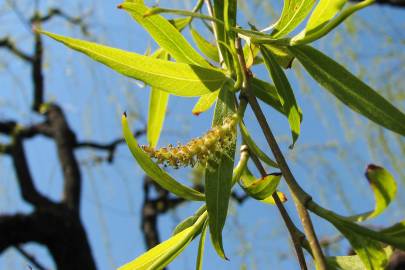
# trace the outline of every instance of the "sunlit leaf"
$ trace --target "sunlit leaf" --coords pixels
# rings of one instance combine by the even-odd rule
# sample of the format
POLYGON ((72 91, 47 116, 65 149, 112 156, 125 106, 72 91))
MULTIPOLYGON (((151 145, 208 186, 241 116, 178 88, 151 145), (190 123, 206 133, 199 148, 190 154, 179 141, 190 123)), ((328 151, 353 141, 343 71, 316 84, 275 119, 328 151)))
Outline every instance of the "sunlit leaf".
MULTIPOLYGON (((364 270, 364 265, 361 259, 358 255, 353 255, 349 256, 345 256, 327 257, 326 260, 329 268, 333 270, 364 270)), ((384 251, 388 259, 391 256, 393 251, 391 247, 387 246, 389 247, 384 248, 384 251)))
POLYGON ((281 173, 277 173, 271 174, 263 178, 257 179, 252 175, 248 168, 246 168, 239 182, 244 191, 250 196, 258 200, 264 200, 269 197, 275 192, 278 185, 281 179, 281 173))
POLYGON ((278 97, 277 91, 274 85, 271 84, 265 81, 261 80, 257 78, 253 78, 252 80, 251 78, 251 89, 254 95, 261 100, 275 109, 279 112, 285 115, 287 114, 284 111, 283 107, 278 97))
POLYGON ((365 269, 370 270, 384 270, 386 265, 388 261, 387 256, 385 252, 381 243, 376 241, 372 239, 356 233, 352 231, 343 224, 335 223, 335 227, 347 238, 350 244, 356 253, 360 258, 364 265, 365 269))
POLYGON ((274 57, 277 63, 285 69, 291 68, 292 62, 294 58, 294 56, 288 51, 286 47, 279 46, 275 46, 270 44, 266 45, 263 45, 266 49, 270 51, 274 57))
POLYGON ((209 223, 205 223, 202 230, 199 243, 198 250, 196 265, 196 270, 203 270, 203 260, 205 241, 206 235, 206 231, 208 224, 209 223))
POLYGON ((173 231, 172 235, 174 235, 190 227, 195 224, 198 219, 206 210, 206 205, 203 205, 198 209, 194 215, 188 217, 182 221, 177 225, 173 231))
MULTIPOLYGON (((276 204, 274 199, 273 196, 268 196, 268 197, 262 200, 258 200, 263 203, 275 205, 276 204)), ((276 191, 276 193, 281 202, 285 202, 287 201, 287 197, 286 196, 283 192, 279 191, 276 191)))
POLYGON ((374 210, 365 213, 350 217, 350 219, 357 221, 363 221, 377 216, 383 212, 388 206, 395 197, 397 190, 396 182, 391 174, 385 169, 381 167, 374 165, 369 165, 366 172, 366 176, 371 187, 373 191, 375 199, 375 206, 374 210))
POLYGON ((319 51, 308 46, 294 46, 289 49, 303 65, 310 75, 322 86, 350 108, 368 118, 376 123, 401 135, 405 135, 405 114, 399 110, 383 97, 348 71, 342 66, 330 58, 319 51))
POLYGON ((306 44, 315 41, 326 35, 331 31, 338 26, 344 21, 351 15, 357 11, 362 9, 374 3, 374 0, 365 0, 358 3, 354 4, 347 8, 342 11, 339 15, 335 16, 338 11, 341 10, 344 4, 348 0, 324 0, 319 3, 316 9, 310 19, 305 29, 300 33, 294 37, 290 41, 290 45, 295 46, 293 45, 306 44))
POLYGON ((195 105, 192 111, 192 112, 194 115, 198 115, 210 109, 217 99, 219 94, 219 91, 215 91, 217 92, 214 92, 201 96, 195 105))
POLYGON ((159 15, 149 16, 143 16, 150 10, 142 3, 137 1, 132 3, 125 2, 118 6, 127 11, 153 38, 160 47, 164 49, 175 59, 180 62, 197 65, 209 68, 210 66, 204 58, 199 54, 194 49, 182 35, 176 27, 163 17, 159 15))
POLYGON ((161 186, 163 188, 185 199, 192 200, 200 201, 204 200, 204 195, 199 192, 180 183, 174 179, 163 170, 159 166, 153 162, 149 156, 139 147, 137 142, 130 129, 128 124, 126 115, 124 114, 122 117, 122 122, 123 134, 127 144, 132 154, 135 158, 140 167, 145 171, 145 173, 161 186))
MULTIPOLYGON (((205 172, 205 191, 207 208, 209 216, 209 224, 212 242, 215 249, 221 258, 225 258, 222 240, 222 231, 226 220, 232 185, 232 175, 234 163, 235 147, 235 143, 230 149, 223 151, 217 159, 209 161, 209 165, 205 172)), ((235 112, 235 99, 234 94, 229 90, 232 89, 232 85, 227 85, 220 91, 214 114, 213 125, 221 125, 224 119, 234 114, 235 112)))
MULTIPOLYGON (((156 147, 158 142, 163 125, 165 119, 167 106, 169 98, 169 94, 156 88, 152 87, 150 94, 149 101, 148 113, 147 132, 147 136, 148 142, 151 147, 156 147)), ((167 52, 164 51, 163 53, 157 55, 157 58, 163 59, 167 60, 168 56, 167 52)))
POLYGON ((275 38, 282 37, 288 34, 292 31, 304 20, 311 10, 316 1, 317 0, 284 0, 284 4, 281 16, 274 26, 274 29, 271 35, 275 38))
POLYGON ((156 87, 171 94, 181 96, 199 96, 219 90, 227 78, 221 71, 188 64, 171 62, 153 58, 94 43, 62 36, 46 32, 41 32, 73 49, 82 52, 95 60, 104 64, 116 71, 127 76, 141 81, 153 87, 156 87))
POLYGON ((151 249, 134 260, 120 267, 118 270, 158 270, 162 269, 175 259, 175 257, 185 249, 195 236, 199 233, 207 218, 207 213, 203 213, 194 225, 184 230, 158 245, 151 249))
POLYGON ((292 145, 294 145, 300 133, 300 128, 301 120, 299 111, 300 111, 295 98, 294 93, 288 80, 282 69, 277 62, 274 57, 272 53, 263 45, 260 49, 264 59, 264 61, 269 72, 270 73, 276 88, 281 105, 282 104, 284 112, 287 114, 290 127, 292 133, 293 143, 292 145))
POLYGON ((190 29, 191 34, 194 41, 200 51, 209 58, 215 62, 219 62, 218 50, 217 47, 209 42, 195 30, 194 29, 190 29))

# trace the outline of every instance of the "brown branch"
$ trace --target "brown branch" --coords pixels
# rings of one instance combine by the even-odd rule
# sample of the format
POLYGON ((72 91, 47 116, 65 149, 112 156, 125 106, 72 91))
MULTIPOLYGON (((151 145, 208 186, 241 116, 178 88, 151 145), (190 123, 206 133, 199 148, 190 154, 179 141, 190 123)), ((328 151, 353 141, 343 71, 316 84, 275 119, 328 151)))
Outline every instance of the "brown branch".
POLYGON ((4 37, 0 39, 0 47, 7 49, 10 52, 22 60, 26 62, 32 63, 33 61, 33 57, 28 54, 24 52, 20 49, 16 47, 15 43, 8 37, 4 37))
MULTIPOLYGON (((77 143, 75 147, 76 149, 87 148, 91 148, 93 149, 107 151, 108 155, 106 159, 108 163, 112 163, 114 160, 116 149, 119 145, 125 143, 125 141, 123 138, 119 138, 114 140, 109 143, 102 143, 91 141, 82 141, 77 143)), ((134 137, 138 138, 146 134, 146 129, 140 129, 142 130, 137 130, 133 132, 134 137)))
POLYGON ((41 104, 43 104, 44 100, 44 90, 45 92, 43 73, 43 69, 42 65, 43 61, 43 44, 41 35, 37 31, 34 34, 34 54, 32 64, 32 79, 34 90, 32 108, 34 111, 39 112, 41 104))
POLYGON ((53 18, 58 17, 64 19, 71 24, 80 26, 81 30, 84 35, 88 35, 89 34, 88 29, 88 27, 84 20, 84 15, 75 17, 68 14, 62 10, 58 8, 50 8, 46 14, 42 15, 38 14, 33 14, 35 15, 30 18, 31 23, 45 23, 49 21, 53 18))
POLYGON ((20 137, 16 136, 14 139, 10 152, 12 158, 13 164, 17 178, 22 198, 27 202, 35 206, 40 207, 46 207, 53 203, 48 199, 48 198, 44 196, 36 189, 31 173, 30 169, 28 165, 22 141, 20 137))
POLYGON ((42 264, 38 262, 36 258, 23 249, 20 245, 16 245, 15 248, 19 253, 33 265, 36 269, 41 270, 47 270, 42 264))
POLYGON ((69 126, 66 118, 61 108, 54 104, 50 104, 46 114, 56 145, 59 161, 61 165, 64 179, 64 193, 63 201, 69 208, 78 212, 80 207, 81 191, 81 175, 79 166, 76 158, 74 152, 75 147, 77 143, 75 135, 69 126))
POLYGON ((62 205, 53 204, 48 208, 37 210, 30 214, 24 214, 6 215, 0 216, 0 254, 8 248, 31 242, 35 242, 47 246, 54 260, 58 270, 85 269, 93 270, 96 269, 87 237, 78 215, 62 205))
MULTIPOLYGON (((292 239, 294 247, 300 266, 301 270, 306 270, 307 268, 306 263, 301 244, 304 237, 302 233, 299 231, 291 219, 289 215, 281 201, 276 192, 273 192, 272 196, 287 228, 292 239)), ((235 45, 238 55, 238 59, 241 66, 243 70, 243 83, 241 91, 241 103, 239 106, 243 108, 246 108, 249 97, 247 100, 245 95, 250 93, 250 86, 249 79, 251 76, 251 74, 247 67, 240 39, 237 39, 235 45)), ((268 175, 264 168, 262 164, 254 153, 249 153, 256 166, 260 172, 262 177, 264 177, 268 175)))

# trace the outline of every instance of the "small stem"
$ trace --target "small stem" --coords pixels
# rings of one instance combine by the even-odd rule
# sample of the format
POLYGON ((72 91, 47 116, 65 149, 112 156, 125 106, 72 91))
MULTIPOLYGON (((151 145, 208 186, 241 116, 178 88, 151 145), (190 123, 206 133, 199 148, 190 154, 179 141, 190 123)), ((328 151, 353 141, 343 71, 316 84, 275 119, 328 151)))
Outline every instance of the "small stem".
POLYGON ((249 84, 249 79, 251 75, 246 66, 240 42, 238 38, 236 46, 238 50, 239 60, 245 74, 246 80, 243 85, 242 94, 245 94, 250 105, 261 127, 267 141, 279 166, 279 167, 286 182, 289 187, 306 235, 314 257, 317 270, 326 270, 327 268, 325 259, 314 230, 312 222, 308 212, 305 207, 306 203, 312 200, 311 196, 306 193, 300 186, 295 179, 281 151, 275 138, 259 105, 255 96, 251 92, 249 84))
MULTIPOLYGON (((291 219, 288 213, 280 199, 276 191, 272 195, 272 196, 287 228, 291 237, 293 244, 300 266, 301 270, 306 270, 307 266, 301 245, 302 241, 305 237, 301 231, 300 232, 291 219)), ((265 177, 267 174, 262 164, 257 157, 253 153, 249 153, 252 159, 260 173, 262 177, 265 177)))
MULTIPOLYGON (((301 240, 306 237, 300 232, 291 219, 288 213, 284 207, 276 192, 273 192, 272 196, 281 215, 291 236, 294 247, 300 266, 301 270, 306 270, 307 268, 304 255, 301 246, 301 240)), ((244 93, 249 84, 247 78, 248 78, 248 74, 244 57, 243 52, 241 49, 240 40, 241 39, 237 39, 235 43, 235 48, 237 52, 239 62, 241 66, 244 71, 242 74, 243 83, 241 92, 244 93)), ((254 153, 249 153, 256 166, 260 172, 262 177, 266 177, 267 173, 264 168, 260 161, 254 153)), ((248 104, 248 100, 242 97, 237 111, 242 111, 240 116, 242 122, 244 112, 248 104)), ((243 97, 243 95, 240 96, 243 97)))

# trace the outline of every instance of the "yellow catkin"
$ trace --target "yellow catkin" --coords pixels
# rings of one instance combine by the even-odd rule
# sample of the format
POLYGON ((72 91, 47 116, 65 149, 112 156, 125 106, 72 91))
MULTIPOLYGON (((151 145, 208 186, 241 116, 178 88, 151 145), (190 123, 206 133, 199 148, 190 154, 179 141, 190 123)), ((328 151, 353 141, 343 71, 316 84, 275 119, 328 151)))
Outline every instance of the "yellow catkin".
POLYGON ((176 146, 170 145, 157 149, 155 149, 149 146, 141 146, 144 151, 152 158, 156 160, 157 163, 176 168, 189 166, 194 167, 197 163, 207 167, 209 161, 217 162, 221 153, 225 153, 230 149, 236 133, 237 115, 235 114, 223 121, 222 125, 214 127, 202 136, 194 139, 183 145, 179 144, 176 146))

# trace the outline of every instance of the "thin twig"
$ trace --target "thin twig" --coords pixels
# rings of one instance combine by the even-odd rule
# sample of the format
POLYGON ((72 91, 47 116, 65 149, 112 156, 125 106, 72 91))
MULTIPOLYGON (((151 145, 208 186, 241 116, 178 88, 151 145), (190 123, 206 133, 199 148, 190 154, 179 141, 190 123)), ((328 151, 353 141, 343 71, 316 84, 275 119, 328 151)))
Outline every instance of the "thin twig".
POLYGON ((242 90, 242 95, 245 94, 250 105, 261 127, 267 141, 277 162, 285 180, 291 191, 292 195, 294 201, 303 226, 303 227, 314 257, 316 266, 318 270, 326 270, 326 262, 314 230, 311 219, 308 212, 305 207, 306 203, 312 199, 299 185, 295 179, 281 151, 275 138, 259 105, 255 96, 251 94, 251 90, 249 84, 249 78, 252 77, 250 72, 247 68, 244 59, 242 48, 240 43, 240 39, 237 39, 237 45, 238 53, 241 64, 244 71, 244 86, 242 90))
POLYGON ((18 252, 32 264, 36 269, 41 270, 48 270, 40 263, 39 263, 35 257, 24 250, 21 246, 17 245, 16 244, 15 248, 18 252))

